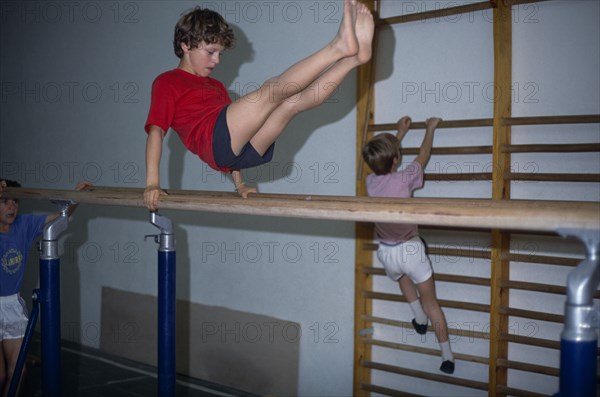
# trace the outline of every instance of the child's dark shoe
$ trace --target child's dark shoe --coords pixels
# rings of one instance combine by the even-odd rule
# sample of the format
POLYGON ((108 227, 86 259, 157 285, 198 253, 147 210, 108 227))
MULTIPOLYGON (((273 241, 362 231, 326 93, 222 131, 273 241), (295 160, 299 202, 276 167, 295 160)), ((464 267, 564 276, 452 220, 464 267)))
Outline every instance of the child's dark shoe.
POLYGON ((449 374, 453 374, 455 369, 455 364, 453 361, 447 360, 441 364, 440 370, 445 373, 449 374))
POLYGON ((412 321, 412 324, 417 333, 423 335, 427 333, 427 328, 428 328, 427 324, 418 324, 414 318, 412 321))

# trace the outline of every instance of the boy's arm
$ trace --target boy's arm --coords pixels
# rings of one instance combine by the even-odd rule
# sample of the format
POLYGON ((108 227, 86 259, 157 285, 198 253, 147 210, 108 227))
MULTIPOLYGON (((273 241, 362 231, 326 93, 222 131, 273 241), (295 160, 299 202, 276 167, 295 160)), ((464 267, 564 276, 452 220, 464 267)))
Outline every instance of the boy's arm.
POLYGON ((156 211, 160 195, 167 193, 160 189, 160 163, 162 152, 162 145, 165 133, 159 126, 151 125, 148 131, 146 146, 146 188, 144 192, 144 202, 147 208, 151 211, 156 211))
POLYGON ((397 132, 396 136, 400 142, 402 140, 408 131, 412 120, 409 116, 404 116, 398 121, 397 126, 397 132))
POLYGON ((426 120, 426 129, 425 136, 422 143, 420 148, 419 153, 415 160, 420 163, 423 169, 424 169, 426 165, 429 160, 433 143, 433 134, 437 126, 442 119, 433 117, 426 120))
POLYGON ((242 176, 241 171, 237 170, 233 170, 231 173, 235 188, 237 193, 244 198, 248 198, 248 194, 257 192, 256 188, 246 186, 243 180, 242 176))

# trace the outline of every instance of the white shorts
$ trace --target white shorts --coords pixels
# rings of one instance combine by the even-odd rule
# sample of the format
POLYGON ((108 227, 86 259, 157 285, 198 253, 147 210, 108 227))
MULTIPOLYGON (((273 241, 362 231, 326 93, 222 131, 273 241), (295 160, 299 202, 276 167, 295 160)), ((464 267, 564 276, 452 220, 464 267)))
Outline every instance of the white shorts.
POLYGON ((383 265, 387 275, 395 281, 399 280, 405 273, 416 285, 424 282, 431 277, 433 273, 430 259, 427 254, 425 245, 419 236, 415 236, 408 241, 394 245, 387 245, 384 243, 380 243, 377 253, 377 257, 383 265))
POLYGON ((0 340, 11 339, 16 339, 24 337, 28 322, 28 314, 25 302, 18 293, 10 296, 0 296, 0 340))

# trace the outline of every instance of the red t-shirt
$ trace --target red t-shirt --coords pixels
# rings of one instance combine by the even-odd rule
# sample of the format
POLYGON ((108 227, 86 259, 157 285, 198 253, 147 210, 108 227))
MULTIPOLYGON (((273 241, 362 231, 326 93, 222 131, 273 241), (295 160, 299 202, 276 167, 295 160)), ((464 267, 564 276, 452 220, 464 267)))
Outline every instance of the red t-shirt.
POLYGON ((178 68, 159 75, 152 84, 151 105, 145 127, 147 133, 151 125, 156 125, 166 132, 171 128, 176 132, 185 146, 193 153, 197 155, 213 169, 228 172, 227 168, 219 167, 215 162, 212 147, 214 125, 221 110, 231 102, 229 95, 222 83, 210 77, 199 77, 178 68))

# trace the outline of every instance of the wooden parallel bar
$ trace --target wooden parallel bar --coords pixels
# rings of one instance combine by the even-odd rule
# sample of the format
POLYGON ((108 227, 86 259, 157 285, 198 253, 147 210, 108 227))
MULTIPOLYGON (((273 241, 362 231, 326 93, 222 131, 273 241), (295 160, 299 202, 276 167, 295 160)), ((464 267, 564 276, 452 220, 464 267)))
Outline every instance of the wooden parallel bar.
MULTIPOLYGON (((433 356, 439 357, 440 353, 439 349, 435 349, 427 348, 400 343, 368 338, 363 338, 363 342, 375 346, 387 348, 433 356)), ((455 359, 463 361, 486 365, 488 364, 488 359, 489 358, 459 353, 453 353, 455 359)))
POLYGON ((501 124, 514 126, 519 125, 539 125, 562 124, 587 124, 600 123, 600 115, 596 114, 591 115, 571 115, 549 116, 518 117, 504 117, 501 124))
POLYGON ((594 143, 589 143, 587 144, 537 144, 507 145, 503 145, 502 151, 506 153, 571 153, 594 152, 600 151, 600 144, 594 143))
MULTIPOLYGON (((248 199, 243 199, 234 193, 195 191, 169 191, 169 195, 162 196, 158 207, 162 209, 300 218, 339 220, 366 222, 391 222, 429 225, 540 231, 555 231, 562 228, 596 230, 600 228, 600 205, 592 202, 569 202, 529 200, 441 199, 424 198, 394 199, 348 196, 289 195, 277 194, 254 194, 248 199)), ((143 188, 120 188, 94 187, 85 191, 45 189, 6 188, 3 197, 44 200, 74 200, 80 203, 115 206, 144 207, 142 198, 143 188)))
MULTIPOLYGON (((493 119, 489 118, 485 118, 481 119, 474 119, 452 120, 442 120, 435 129, 454 128, 461 128, 484 127, 489 127, 493 126, 493 119)), ((386 123, 382 124, 373 124, 369 125, 368 130, 372 132, 396 131, 397 127, 397 123, 386 123)), ((425 129, 426 126, 424 121, 422 122, 412 122, 410 129, 425 129)))
POLYGON ((434 381, 460 386, 481 390, 487 390, 488 383, 459 378, 455 376, 441 375, 428 372, 411 369, 403 368, 396 366, 370 361, 361 362, 363 367, 372 369, 416 378, 424 380, 434 381))
POLYGON ((442 18, 462 14, 486 10, 492 7, 490 1, 470 4, 459 6, 443 8, 427 11, 386 18, 381 19, 377 22, 378 26, 385 25, 391 25, 419 21, 424 21, 429 19, 442 18))

